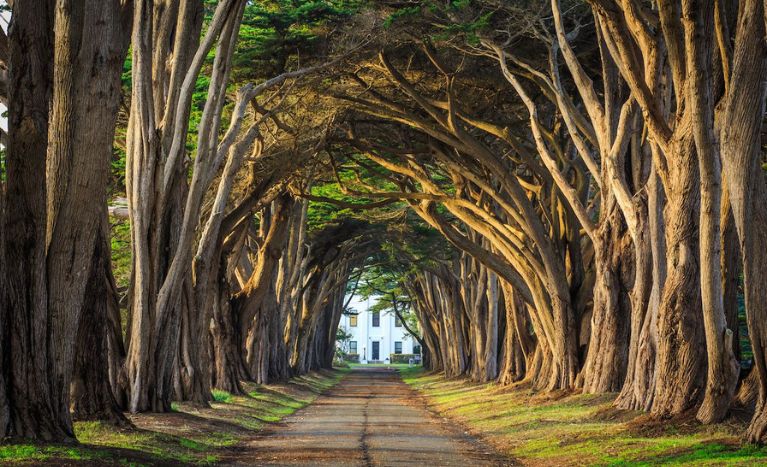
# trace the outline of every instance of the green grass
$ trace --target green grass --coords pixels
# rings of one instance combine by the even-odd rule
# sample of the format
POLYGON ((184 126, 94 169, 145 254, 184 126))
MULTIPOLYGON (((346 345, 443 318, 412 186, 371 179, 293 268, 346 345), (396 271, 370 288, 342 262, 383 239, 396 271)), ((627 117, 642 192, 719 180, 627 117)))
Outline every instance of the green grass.
POLYGON ((404 381, 426 396, 432 408, 444 416, 458 420, 505 454, 525 465, 559 466, 564 465, 630 466, 641 465, 767 465, 767 448, 740 445, 738 437, 744 426, 734 421, 728 424, 709 426, 687 423, 680 426, 672 423, 651 429, 642 429, 640 424, 630 422, 645 415, 639 412, 617 411, 611 405, 615 395, 570 395, 553 401, 521 388, 512 389, 494 384, 476 384, 460 380, 445 380, 441 375, 427 374, 420 368, 399 368, 404 381))
POLYGON ((60 446, 25 444, 0 445, 0 463, 40 463, 56 465, 62 462, 92 461, 96 459, 124 465, 138 465, 215 464, 220 458, 223 451, 251 437, 268 423, 277 422, 314 401, 318 395, 338 383, 349 370, 316 373, 295 378, 288 384, 261 385, 245 384, 247 396, 237 396, 224 391, 213 391, 213 401, 210 408, 201 408, 183 403, 173 403, 173 412, 165 414, 140 414, 131 417, 137 429, 120 429, 98 422, 75 422, 75 430, 80 446, 60 446))
POLYGON ((105 454, 96 450, 81 447, 59 446, 46 446, 30 444, 13 444, 9 445, 0 445, 0 463, 27 462, 37 462, 46 461, 52 459, 64 459, 68 461, 91 461, 96 459, 105 457, 105 454))
POLYGON ((144 456, 156 462, 204 463, 199 461, 205 458, 199 453, 222 446, 214 442, 204 442, 209 438, 213 441, 215 437, 207 433, 200 433, 192 438, 150 430, 141 429, 135 430, 117 430, 113 427, 99 422, 77 422, 75 426, 76 434, 81 443, 108 449, 118 449, 132 451, 138 451, 144 456))
POLYGON ((217 402, 225 403, 230 401, 232 397, 230 393, 225 391, 215 389, 213 390, 212 391, 212 396, 214 401, 217 402))

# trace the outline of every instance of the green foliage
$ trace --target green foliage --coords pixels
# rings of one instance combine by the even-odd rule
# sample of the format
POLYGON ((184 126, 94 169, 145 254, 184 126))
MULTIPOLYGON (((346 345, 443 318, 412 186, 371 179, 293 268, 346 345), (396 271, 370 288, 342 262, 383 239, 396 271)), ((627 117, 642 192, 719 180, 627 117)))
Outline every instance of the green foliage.
POLYGON ((127 220, 110 217, 111 235, 112 268, 116 283, 119 289, 125 289, 129 287, 132 261, 130 229, 130 225, 127 220))
POLYGON ((336 343, 341 346, 342 351, 348 348, 348 343, 353 336, 351 333, 346 331, 343 327, 339 326, 336 332, 336 343))
POLYGON ((5 181, 7 176, 6 171, 6 163, 7 151, 4 147, 0 149, 0 180, 5 181))
POLYGON ((344 358, 345 362, 350 363, 359 363, 360 359, 360 357, 358 353, 348 353, 344 358))
POLYGON ((433 35, 432 38, 436 41, 444 41, 449 40, 457 35, 461 35, 466 38, 467 43, 474 46, 479 45, 480 41, 480 33, 486 30, 490 25, 494 12, 490 11, 469 22, 453 24, 446 27, 444 31, 433 35))
POLYGON ((395 24, 406 23, 411 26, 416 25, 426 28, 428 37, 435 41, 448 41, 458 37, 463 37, 466 42, 472 45, 478 45, 480 41, 480 34, 489 29, 496 10, 483 11, 480 3, 475 0, 450 0, 446 2, 427 1, 421 2, 417 5, 405 6, 396 9, 384 20, 384 26, 390 28, 395 24))
MULTIPOLYGON (((317 230, 330 223, 337 223, 344 218, 357 218, 358 216, 351 209, 339 208, 334 204, 326 202, 311 202, 307 214, 307 228, 311 231, 317 230)), ((310 193, 314 196, 329 198, 349 202, 362 202, 354 200, 354 198, 343 195, 339 187, 336 183, 328 183, 326 184, 319 184, 312 187, 310 193)))
POLYGON ((214 389, 211 391, 214 402, 226 403, 230 402, 233 396, 228 392, 222 390, 214 389))
POLYGON ((410 19, 415 18, 421 13, 421 6, 411 6, 398 9, 388 16, 384 22, 384 26, 388 28, 392 26, 395 22, 402 21, 406 19, 410 19))
POLYGON ((121 194, 125 192, 126 161, 127 155, 125 151, 115 145, 113 148, 113 156, 111 162, 111 167, 109 187, 112 194, 121 194))
POLYGON ((246 8, 234 60, 235 71, 233 75, 236 80, 260 80, 283 73, 292 58, 308 57, 319 53, 322 45, 322 38, 333 25, 344 20, 357 11, 361 5, 361 1, 337 0, 262 0, 249 3, 246 8))

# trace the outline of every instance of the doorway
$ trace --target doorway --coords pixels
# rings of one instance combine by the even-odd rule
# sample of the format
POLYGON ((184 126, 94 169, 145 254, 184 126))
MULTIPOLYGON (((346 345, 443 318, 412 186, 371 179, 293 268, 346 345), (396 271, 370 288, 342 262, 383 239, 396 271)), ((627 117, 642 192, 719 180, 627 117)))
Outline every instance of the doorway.
POLYGON ((375 341, 373 342, 372 343, 372 356, 371 356, 373 361, 379 361, 380 359, 379 353, 380 347, 380 342, 376 341, 375 341))

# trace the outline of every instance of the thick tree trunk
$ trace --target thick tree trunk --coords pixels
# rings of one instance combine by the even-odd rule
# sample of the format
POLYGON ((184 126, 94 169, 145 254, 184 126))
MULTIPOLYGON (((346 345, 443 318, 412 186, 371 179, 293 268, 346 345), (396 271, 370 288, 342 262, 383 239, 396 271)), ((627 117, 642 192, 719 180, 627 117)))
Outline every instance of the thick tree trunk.
POLYGON ((240 348, 247 350, 247 372, 250 379, 259 383, 267 383, 269 378, 271 320, 275 319, 279 320, 279 311, 276 300, 276 293, 274 281, 282 254, 287 244, 289 228, 288 215, 291 210, 292 200, 287 196, 282 196, 273 202, 272 206, 263 210, 260 227, 262 240, 257 255, 252 274, 241 291, 232 298, 231 307, 240 325, 238 332, 241 339, 240 348))
POLYGON ((9 341, 9 337, 6 331, 6 324, 8 320, 6 300, 6 267, 5 263, 6 259, 5 216, 5 183, 0 183, 0 439, 5 438, 10 432, 10 416, 9 397, 7 384, 9 363, 6 357, 7 352, 5 347, 9 341))
POLYGON ((235 394, 244 394, 240 381, 246 379, 245 375, 240 372, 243 367, 242 357, 243 351, 240 347, 241 340, 238 332, 241 326, 238 320, 239 315, 231 309, 229 288, 227 279, 222 275, 215 291, 216 296, 212 303, 213 309, 213 317, 211 327, 211 339, 213 362, 212 387, 235 394))
MULTIPOLYGON (((673 142, 669 160, 673 157, 674 163, 669 165, 669 176, 666 182, 665 233, 665 242, 667 246, 666 278, 663 288, 658 318, 658 340, 657 375, 652 413, 657 416, 670 416, 679 414, 696 406, 704 396, 706 359, 701 316, 699 234, 700 201, 699 196, 700 182, 691 132, 683 128, 677 130, 681 136, 673 142)), ((689 126, 689 122, 679 123, 689 126)))
MULTIPOLYGON (((720 140, 723 171, 735 225, 738 232, 743 263, 744 290, 749 334, 754 354, 753 378, 758 382, 758 394, 755 414, 744 437, 751 442, 764 442, 767 437, 767 289, 764 285, 767 281, 767 192, 764 175, 760 165, 762 156, 760 137, 764 113, 764 78, 767 71, 767 52, 764 47, 765 15, 763 2, 748 0, 741 5, 736 35, 736 46, 733 56, 732 84, 729 89, 722 119, 720 140)), ((744 383, 744 389, 752 386, 744 383)))
POLYGON ((581 374, 583 390, 588 393, 619 392, 625 380, 628 361, 630 327, 631 323, 631 306, 621 273, 625 259, 625 250, 632 248, 630 240, 620 213, 614 203, 611 210, 609 205, 602 208, 610 210, 600 225, 594 244, 594 258, 595 275, 593 307, 591 323, 591 333, 586 360, 581 374))
POLYGON ((132 225, 133 233, 134 265, 133 282, 130 287, 134 294, 130 305, 131 321, 130 337, 126 362, 126 371, 129 382, 129 410, 134 413, 147 411, 158 412, 170 412, 173 392, 173 370, 180 338, 181 324, 181 304, 171 307, 162 319, 149 312, 155 309, 156 293, 177 250, 181 219, 180 213, 187 188, 186 180, 178 180, 168 194, 166 210, 162 213, 151 213, 155 217, 141 240, 142 225, 146 219, 139 221, 137 217, 132 225), (146 265, 146 275, 142 280, 138 270, 146 265))
POLYGON ((51 2, 30 5, 28 1, 13 14, 16 30, 12 31, 11 64, 11 90, 19 109, 11 104, 10 119, 12 134, 18 132, 27 147, 22 154, 13 155, 21 147, 10 137, 8 166, 10 210, 7 227, 22 244, 8 244, 8 266, 13 276, 8 305, 21 317, 12 321, 23 326, 12 330, 11 368, 14 394, 24 394, 24 401, 12 417, 12 435, 65 442, 74 439, 69 410, 70 387, 75 357, 75 337, 86 298, 86 286, 91 273, 98 233, 105 217, 106 189, 120 89, 119 78, 125 52, 124 13, 119 1, 104 2, 60 0, 55 11, 55 29, 50 22, 51 2), (29 217, 19 225, 15 215, 22 212, 29 217), (33 108, 39 121, 34 123, 26 113, 33 108), (49 54, 53 30, 55 35, 52 61, 49 54), (15 156, 25 159, 17 172, 15 156), (37 85, 39 96, 25 95, 37 85), (33 268, 21 267, 17 254, 33 268), (28 82, 21 87, 16 86, 19 76, 28 82), (55 63, 52 79, 48 67, 50 62, 55 63), (49 133, 47 140, 40 132, 46 129, 49 133), (49 63, 34 63, 47 57, 49 63), (51 119, 42 125, 41 117, 51 119), (18 273, 26 270, 35 271, 30 274, 18 273), (44 177, 45 189, 39 189, 44 177), (30 21, 36 26, 28 30, 30 21))
MULTIPOLYGON (((275 306, 272 319, 269 322, 269 339, 271 346, 269 357, 268 373, 270 381, 283 381, 289 379, 289 370, 287 346, 284 339, 285 331, 285 321, 281 315, 279 307, 275 306)), ((332 365, 332 356, 331 358, 331 367, 332 365)))
POLYGON ((764 285, 767 280, 766 266, 767 262, 767 195, 763 177, 758 168, 753 168, 756 180, 751 197, 750 225, 742 242, 742 247, 744 262, 744 285, 749 333, 754 354, 754 369, 759 385, 756 410, 745 436, 751 442, 765 442, 767 436, 767 289, 764 285))
POLYGON ((78 420, 97 420, 120 426, 132 426, 123 414, 114 397, 109 376, 109 369, 107 300, 109 283, 106 273, 110 267, 110 255, 108 237, 108 227, 102 224, 99 234, 90 274, 86 287, 85 301, 77 335, 75 358, 71 392, 73 419, 78 420))
POLYGON ((700 274, 703 320, 707 353, 707 380, 703 402, 697 413, 697 419, 704 423, 714 423, 722 420, 727 413, 738 381, 739 367, 732 352, 732 331, 727 328, 721 278, 721 231, 720 226, 722 197, 720 155, 714 132, 714 74, 711 50, 714 45, 714 1, 687 0, 683 2, 683 16, 695 19, 684 23, 687 45, 686 58, 689 69, 694 70, 690 85, 688 99, 693 122, 693 131, 700 175, 700 274))
POLYGON ((322 354, 318 355, 320 359, 320 369, 331 369, 333 366, 333 362, 336 351, 336 337, 338 328, 344 309, 344 300, 346 292, 346 287, 339 287, 333 305, 328 311, 326 317, 326 322, 320 331, 324 333, 322 341, 320 342, 321 346, 322 354))
POLYGON ((47 339, 49 325, 46 307, 45 243, 46 207, 45 179, 49 111, 52 91, 54 35, 54 1, 33 0, 24 2, 14 2, 9 35, 9 77, 8 88, 9 102, 8 117, 9 133, 6 163, 5 259, 6 291, 4 316, 5 338, 4 372, 7 386, 8 420, 0 429, 0 436, 14 436, 50 440, 70 440, 74 438, 68 413, 61 419, 62 411, 53 408, 47 339))
POLYGON ((198 352, 179 350, 182 315, 190 338, 205 340, 205 315, 184 315, 184 308, 194 304, 194 299, 182 303, 181 294, 190 279, 195 233, 203 197, 228 150, 233 145, 241 120, 233 118, 232 123, 236 126, 221 145, 217 145, 224 98, 234 45, 245 2, 241 0, 220 1, 201 41, 200 34, 204 13, 202 0, 175 2, 155 8, 153 1, 136 1, 133 40, 133 89, 128 134, 128 168, 126 178, 134 262, 132 295, 130 340, 126 364, 129 386, 131 411, 169 411, 176 363, 183 363, 190 388, 184 394, 203 404, 209 397, 206 386, 208 377, 207 358, 198 352), (218 38, 218 46, 213 64, 207 99, 198 131, 197 151, 190 183, 184 157, 190 109, 195 84, 208 53, 218 38), (176 359, 179 354, 189 361, 183 362, 176 359))
POLYGON ((494 273, 488 270, 487 286, 485 294, 488 309, 485 326, 486 330, 484 338, 484 344, 481 355, 479 357, 484 363, 480 379, 483 381, 490 381, 496 379, 498 374, 499 321, 499 299, 500 301, 498 278, 494 273))
POLYGON ((548 390, 570 389, 574 387, 577 375, 580 368, 578 356, 577 333, 575 326, 574 313, 568 296, 563 296, 553 291, 552 298, 552 309, 554 313, 555 333, 555 344, 551 351, 552 358, 547 387, 548 390))
POLYGON ((654 392, 656 371, 655 365, 657 350, 657 318, 665 265, 665 251, 663 238, 659 180, 653 171, 647 183, 648 196, 646 203, 642 200, 636 203, 637 224, 637 234, 634 240, 635 277, 631 293, 631 331, 626 378, 620 393, 615 402, 616 407, 631 410, 649 410, 652 404, 654 392))
POLYGON ((192 284, 192 277, 187 277, 183 284, 183 290, 179 305, 181 316, 181 329, 177 360, 178 368, 176 375, 176 399, 190 402, 198 406, 206 407, 211 399, 210 386, 211 382, 209 354, 209 347, 202 343, 207 343, 208 331, 208 308, 201 307, 195 300, 198 296, 192 284))
POLYGON ((501 285, 504 291, 505 319, 505 328, 498 382, 505 385, 524 380, 528 369, 532 364, 535 344, 533 336, 530 335, 524 309, 524 305, 509 284, 505 283, 501 285))

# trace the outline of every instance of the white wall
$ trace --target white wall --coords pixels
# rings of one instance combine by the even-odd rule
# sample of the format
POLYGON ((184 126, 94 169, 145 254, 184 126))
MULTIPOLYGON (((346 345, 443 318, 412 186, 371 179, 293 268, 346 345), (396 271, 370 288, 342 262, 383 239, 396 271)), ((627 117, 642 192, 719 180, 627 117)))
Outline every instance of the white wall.
MULTIPOLYGON (((381 313, 380 318, 380 327, 372 327, 372 313, 367 312, 372 301, 368 300, 364 302, 356 301, 353 298, 351 307, 358 311, 356 327, 350 326, 351 316, 343 315, 338 325, 353 336, 349 340, 357 342, 357 351, 361 362, 372 360, 372 342, 379 341, 379 361, 386 361, 395 350, 395 341, 402 341, 402 354, 413 354, 413 345, 418 342, 409 335, 405 328, 395 326, 395 315, 391 313, 381 313)), ((343 350, 349 351, 349 347, 343 350)))

